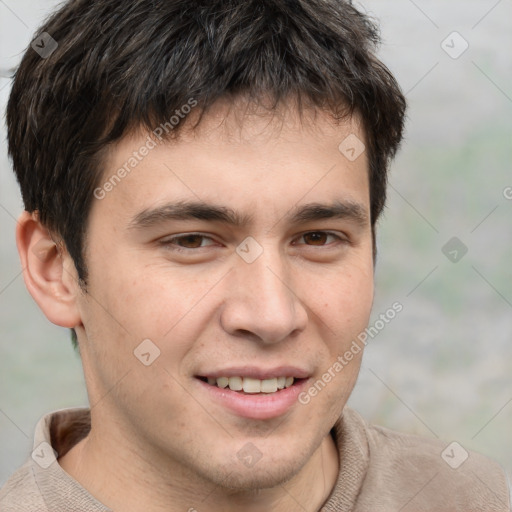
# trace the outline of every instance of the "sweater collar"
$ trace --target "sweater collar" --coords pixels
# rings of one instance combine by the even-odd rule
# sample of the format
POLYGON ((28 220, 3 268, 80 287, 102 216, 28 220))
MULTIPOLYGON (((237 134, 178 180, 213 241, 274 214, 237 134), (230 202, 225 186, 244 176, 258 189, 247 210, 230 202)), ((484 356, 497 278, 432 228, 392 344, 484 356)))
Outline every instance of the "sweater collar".
POLYGON ((369 463, 369 450, 366 432, 366 424, 359 414, 349 408, 345 407, 342 416, 336 423, 331 432, 338 448, 340 468, 337 481, 332 492, 320 512, 352 512, 366 475, 369 463))
MULTIPOLYGON (((77 497, 76 507, 85 501, 89 506, 88 510, 100 512, 111 512, 90 495, 83 487, 63 470, 57 462, 57 458, 62 456, 87 435, 90 429, 90 411, 86 408, 59 410, 42 418, 35 429, 34 450, 32 454, 34 475, 43 498, 51 511, 59 496, 55 491, 56 482, 60 482, 67 493, 66 506, 69 511, 80 510, 71 504, 70 496, 77 497)), ((334 440, 338 450, 340 467, 336 483, 328 499, 319 512, 350 512, 353 508, 363 484, 369 462, 369 451, 365 423, 358 413, 346 407, 331 431, 334 440)))

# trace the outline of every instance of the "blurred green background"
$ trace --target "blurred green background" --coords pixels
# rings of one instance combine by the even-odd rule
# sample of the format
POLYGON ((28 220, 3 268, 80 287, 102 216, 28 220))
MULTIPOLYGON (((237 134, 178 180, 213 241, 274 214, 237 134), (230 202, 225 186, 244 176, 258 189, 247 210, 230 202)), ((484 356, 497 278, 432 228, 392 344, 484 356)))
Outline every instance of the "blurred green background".
MULTIPOLYGON (((503 191, 512 185, 512 29, 512 2, 508 0, 370 0, 357 4, 380 20, 384 44, 380 54, 400 82, 410 104, 406 138, 391 173, 388 206, 379 226, 379 253, 376 274, 375 320, 398 300, 404 309, 368 344, 360 377, 350 403, 370 421, 403 431, 437 437, 492 456, 508 469, 512 469, 512 200, 507 200, 503 191), (454 264, 441 250, 455 236, 468 250, 462 259, 454 264), (462 55, 453 58, 466 44, 470 45, 462 55)), ((2 123, 0 141, 0 485, 25 460, 30 451, 33 429, 40 416, 54 409, 87 404, 79 358, 72 349, 68 331, 49 324, 24 288, 14 241, 15 219, 23 207, 6 154, 5 128, 2 123)), ((10 88, 9 68, 15 66, 38 25, 56 3, 52 1, 6 0, 0 3, 0 106, 3 113, 10 88)))

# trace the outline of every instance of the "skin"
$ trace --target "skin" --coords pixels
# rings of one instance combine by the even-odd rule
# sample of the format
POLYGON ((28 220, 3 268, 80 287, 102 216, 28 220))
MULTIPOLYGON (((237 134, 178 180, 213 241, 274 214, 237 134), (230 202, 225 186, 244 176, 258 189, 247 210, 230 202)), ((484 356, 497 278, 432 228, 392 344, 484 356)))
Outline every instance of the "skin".
MULTIPOLYGON (((307 511, 318 511, 334 487, 340 463, 330 430, 339 417, 355 383, 362 353, 358 354, 307 406, 296 401, 284 416, 266 420, 242 418, 211 400, 195 376, 230 366, 252 365, 266 368, 287 365, 308 369, 311 386, 347 349, 368 323, 373 297, 373 270, 367 154, 352 162, 340 153, 337 146, 352 132, 364 141, 364 135, 356 117, 336 123, 325 113, 308 111, 300 120, 295 110, 282 108, 274 118, 259 112, 247 112, 219 103, 206 114, 196 131, 185 130, 177 141, 157 145, 103 200, 94 199, 89 219, 85 254, 88 270, 87 290, 81 290, 73 263, 63 246, 29 212, 21 215, 17 236, 27 287, 47 317, 57 325, 76 328, 91 407, 92 433, 58 460, 62 467, 100 501, 114 510, 133 511, 297 511, 298 503, 307 511), (210 220, 170 220, 135 228, 132 221, 142 212, 179 200, 190 200, 225 206, 252 219, 241 227, 210 220), (336 201, 358 204, 366 218, 330 218, 292 224, 287 220, 291 211, 310 202, 329 205, 336 201), (134 356, 134 349, 146 338, 158 347, 161 355, 147 367, 134 356), (253 263, 247 263, 234 250, 250 235, 264 251, 253 263), (236 455, 249 442, 261 452, 261 459, 249 468, 236 455), (205 238, 172 239, 190 233, 201 233, 205 238), (310 235, 323 230, 337 236, 310 235)), ((127 136, 113 149, 105 165, 105 181, 146 141, 147 133, 127 136)))

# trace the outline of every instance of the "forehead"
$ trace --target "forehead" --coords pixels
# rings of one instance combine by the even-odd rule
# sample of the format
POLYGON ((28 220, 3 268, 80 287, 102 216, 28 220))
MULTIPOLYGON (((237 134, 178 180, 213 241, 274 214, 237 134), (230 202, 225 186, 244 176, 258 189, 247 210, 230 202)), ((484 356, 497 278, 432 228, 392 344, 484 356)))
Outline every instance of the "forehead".
POLYGON ((277 215, 283 208, 287 210, 304 199, 308 202, 334 202, 340 199, 369 205, 368 162, 364 146, 364 135, 359 118, 355 116, 336 122, 331 115, 317 110, 305 110, 301 114, 287 105, 271 113, 256 109, 239 108, 236 104, 219 102, 201 117, 200 123, 196 124, 198 113, 192 112, 189 118, 184 119, 177 138, 165 141, 155 136, 155 131, 132 133, 113 146, 104 164, 104 171, 99 183, 101 200, 96 200, 92 208, 126 220, 126 216, 174 200, 191 200, 227 205, 246 215, 262 214, 277 215), (347 153, 347 144, 361 155, 347 153))

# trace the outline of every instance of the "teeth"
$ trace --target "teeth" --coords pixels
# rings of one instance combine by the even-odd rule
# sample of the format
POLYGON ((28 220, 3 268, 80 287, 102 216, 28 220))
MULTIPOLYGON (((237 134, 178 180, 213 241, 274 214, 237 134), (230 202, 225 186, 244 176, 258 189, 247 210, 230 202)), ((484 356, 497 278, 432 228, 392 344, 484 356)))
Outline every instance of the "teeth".
POLYGON ((261 392, 266 393, 271 393, 276 392, 278 388, 277 383, 277 378, 274 378, 270 379, 266 379, 261 381, 261 392))
MULTIPOLYGON (((226 377, 219 377, 221 378, 214 379, 214 385, 216 380, 216 383, 219 388, 224 388, 228 387, 229 383, 229 379, 226 377)), ((208 379, 209 384, 210 383, 210 379, 208 379)))
POLYGON ((280 377, 261 380, 247 377, 240 377, 230 377, 208 378, 208 384, 215 385, 220 388, 228 388, 234 391, 243 391, 246 393, 273 393, 293 385, 294 381, 294 377, 280 377))
POLYGON ((241 377, 230 377, 229 380, 229 388, 234 391, 241 391, 243 388, 243 381, 241 377))
POLYGON ((260 393, 261 391, 261 386, 262 382, 258 379, 249 378, 245 377, 247 378, 243 378, 243 388, 244 392, 249 393, 260 393))

